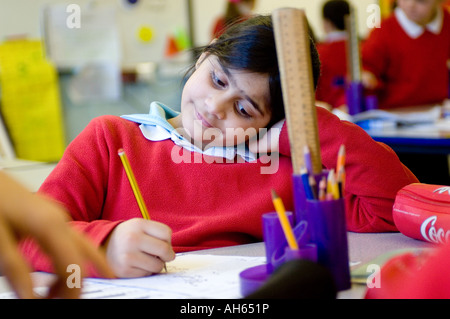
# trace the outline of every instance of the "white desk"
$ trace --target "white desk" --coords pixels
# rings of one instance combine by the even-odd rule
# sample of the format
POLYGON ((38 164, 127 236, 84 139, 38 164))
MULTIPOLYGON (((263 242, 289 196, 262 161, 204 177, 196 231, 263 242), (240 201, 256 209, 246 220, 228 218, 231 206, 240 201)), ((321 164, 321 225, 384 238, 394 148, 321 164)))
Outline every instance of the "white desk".
MULTIPOLYGON (((366 263, 379 256, 391 251, 407 249, 417 249, 434 247, 433 244, 409 238, 400 233, 378 233, 374 234, 368 233, 354 233, 348 232, 349 254, 350 263, 359 263, 355 267, 366 263)), ((221 255, 230 256, 250 256, 265 257, 265 250, 263 242, 252 244, 212 249, 193 252, 196 254, 221 255)), ((366 289, 365 285, 353 284, 351 289, 339 293, 338 298, 345 299, 357 299, 363 297, 366 289)), ((52 275, 44 273, 33 273, 33 279, 36 286, 46 286, 52 278, 52 275)), ((0 277, 0 292, 11 291, 4 277, 0 277)))
MULTIPOLYGON (((413 239, 406 236, 400 233, 358 233, 348 232, 349 260, 352 264, 359 263, 354 266, 355 268, 368 262, 388 252, 409 249, 431 248, 436 246, 430 243, 413 239)), ((213 249, 195 252, 197 253, 225 255, 250 256, 265 256, 264 243, 253 244, 238 246, 213 249)), ((352 289, 339 292, 338 298, 347 299, 358 299, 363 298, 366 290, 366 285, 352 284, 352 289)))

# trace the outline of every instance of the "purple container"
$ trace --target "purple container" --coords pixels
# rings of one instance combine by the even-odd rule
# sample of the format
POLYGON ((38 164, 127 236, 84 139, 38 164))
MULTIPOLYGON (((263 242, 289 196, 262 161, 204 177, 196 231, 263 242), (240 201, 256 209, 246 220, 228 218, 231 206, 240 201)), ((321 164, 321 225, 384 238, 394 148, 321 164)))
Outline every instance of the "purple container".
POLYGON ((364 104, 365 102, 363 92, 363 87, 361 82, 350 82, 346 89, 346 102, 347 100, 348 111, 350 115, 355 115, 364 111, 364 104))
MULTIPOLYGON (((307 221, 307 209, 306 204, 307 198, 305 192, 305 188, 302 179, 301 175, 293 175, 293 192, 294 196, 295 218, 295 223, 297 224, 301 221, 307 221)), ((319 185, 320 181, 323 177, 327 178, 329 171, 324 169, 321 173, 313 175, 317 185, 319 185)))
POLYGON ((267 271, 266 265, 259 265, 254 267, 248 268, 243 271, 239 274, 240 282, 240 291, 242 296, 244 297, 252 293, 262 286, 266 282, 270 275, 267 271))
POLYGON ((301 246, 300 246, 298 250, 294 250, 289 247, 285 247, 285 261, 283 262, 286 262, 297 259, 307 259, 314 262, 317 262, 317 245, 313 244, 306 244, 301 246))
POLYGON ((309 259, 313 261, 317 261, 317 249, 315 245, 306 242, 307 221, 302 221, 294 227, 293 231, 297 243, 299 247, 299 250, 292 250, 289 246, 285 238, 276 248, 271 255, 266 257, 269 258, 270 256, 270 261, 273 271, 279 267, 284 263, 290 260, 298 258, 304 258, 309 259))
POLYGON ((317 253, 318 263, 328 268, 331 272, 335 280, 336 286, 338 290, 345 290, 351 288, 348 250, 347 231, 344 199, 338 199, 336 200, 326 200, 322 201, 314 200, 308 200, 306 205, 308 214, 308 228, 311 242, 317 245, 317 253))
POLYGON ((287 245, 279 248, 272 256, 271 264, 274 270, 275 270, 282 265, 287 262, 296 259, 307 259, 314 262, 317 262, 317 246, 314 244, 300 244, 298 250, 293 250, 287 245))
MULTIPOLYGON (((265 246, 267 266, 267 271, 269 274, 273 272, 274 268, 271 262, 273 254, 279 249, 279 247, 286 244, 286 238, 284 232, 282 228, 281 223, 276 212, 265 213, 262 217, 263 221, 263 235, 265 246)), ((293 225, 294 216, 292 212, 285 212, 291 225, 293 225)))
POLYGON ((365 109, 366 111, 378 109, 378 99, 376 95, 369 95, 365 97, 365 109))

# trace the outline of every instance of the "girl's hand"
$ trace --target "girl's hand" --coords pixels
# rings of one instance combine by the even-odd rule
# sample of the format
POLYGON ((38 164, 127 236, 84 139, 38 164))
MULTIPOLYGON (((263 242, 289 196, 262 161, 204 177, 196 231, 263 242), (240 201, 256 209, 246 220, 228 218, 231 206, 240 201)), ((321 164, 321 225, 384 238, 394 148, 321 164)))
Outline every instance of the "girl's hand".
POLYGON ((106 256, 114 272, 117 277, 138 277, 147 276, 161 271, 164 267, 165 263, 174 259, 175 255, 171 245, 171 230, 168 226, 158 222, 143 219, 139 218, 135 218, 124 222, 118 225, 112 232, 104 245, 106 248, 106 256))
POLYGON ((250 151, 256 154, 268 154, 274 152, 279 152, 279 138, 282 127, 285 121, 283 120, 273 125, 269 130, 268 130, 266 134, 262 135, 259 139, 254 138, 249 141, 248 146, 250 151))
POLYGON ((89 263, 95 267, 103 277, 113 278, 114 274, 108 265, 105 256, 83 235, 77 232, 68 225, 68 215, 65 209, 54 201, 41 195, 33 194, 23 186, 5 174, 0 173, 0 272, 5 276, 19 298, 37 298, 33 291, 33 285, 30 275, 31 269, 18 248, 18 243, 21 239, 32 238, 49 257, 53 266, 56 279, 50 286, 48 298, 78 298, 81 293, 80 287, 69 288, 67 284, 68 274, 68 266, 72 264, 80 266, 81 276, 85 275, 84 268, 85 263, 89 263))
POLYGON ((364 87, 371 90, 375 89, 380 85, 378 81, 378 80, 374 74, 368 71, 365 70, 361 72, 361 81, 364 87))

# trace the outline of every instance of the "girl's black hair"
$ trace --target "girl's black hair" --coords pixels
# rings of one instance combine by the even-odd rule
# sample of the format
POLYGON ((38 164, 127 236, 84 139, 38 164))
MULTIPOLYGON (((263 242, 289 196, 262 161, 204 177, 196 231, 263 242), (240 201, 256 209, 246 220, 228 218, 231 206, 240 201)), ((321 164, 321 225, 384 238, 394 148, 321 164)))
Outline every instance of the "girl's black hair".
MULTIPOLYGON (((271 116, 271 120, 267 127, 269 127, 285 117, 279 69, 273 29, 272 20, 270 15, 258 15, 251 18, 233 25, 229 26, 225 32, 213 42, 203 48, 200 52, 205 52, 217 56, 220 62, 227 68, 244 70, 258 73, 269 74, 269 79, 271 116)), ((320 60, 313 40, 310 38, 311 57, 314 83, 314 87, 316 87, 320 72, 320 60)))

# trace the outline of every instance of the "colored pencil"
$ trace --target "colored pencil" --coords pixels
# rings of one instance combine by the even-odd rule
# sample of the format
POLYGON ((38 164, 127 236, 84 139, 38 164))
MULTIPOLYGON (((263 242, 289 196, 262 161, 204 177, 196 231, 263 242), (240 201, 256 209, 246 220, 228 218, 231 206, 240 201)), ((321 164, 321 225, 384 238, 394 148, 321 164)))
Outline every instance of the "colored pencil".
POLYGON ((343 191, 345 188, 345 167, 346 151, 345 146, 343 143, 340 147, 338 154, 337 164, 336 169, 336 179, 338 184, 340 195, 341 196, 343 196, 343 191))
POLYGON ((346 155, 346 151, 345 146, 346 145, 342 144, 339 149, 338 154, 336 170, 336 174, 339 174, 341 168, 344 167, 345 163, 346 155))
POLYGON ((283 230, 288 243, 289 247, 294 250, 298 250, 299 248, 292 229, 288 219, 286 215, 286 213, 284 205, 281 199, 274 190, 271 190, 272 196, 272 200, 278 216, 283 230))
POLYGON ((335 199, 339 199, 339 191, 338 186, 337 184, 334 170, 330 170, 330 171, 328 175, 327 188, 327 193, 332 194, 332 198, 335 199))
POLYGON ((311 155, 309 147, 306 144, 304 147, 304 152, 303 152, 305 164, 307 171, 309 174, 313 174, 313 168, 311 155))
POLYGON ((305 167, 301 167, 300 172, 305 193, 306 198, 312 200, 314 199, 314 196, 309 183, 309 175, 306 168, 305 167))
POLYGON ((150 216, 149 216, 147 208, 143 199, 137 183, 133 172, 130 165, 126 154, 125 152, 122 148, 118 150, 118 154, 120 157, 125 170, 127 176, 138 204, 141 214, 144 219, 150 220, 150 216))
POLYGON ((327 177, 323 176, 319 183, 319 196, 318 194, 319 200, 325 200, 326 198, 326 189, 327 187, 326 178, 327 177))
MULTIPOLYGON (((135 176, 132 170, 126 154, 124 150, 122 148, 118 150, 118 154, 120 157, 125 170, 127 176, 138 204, 142 217, 147 220, 150 220, 150 216, 142 196, 140 190, 136 181, 135 176)), ((167 273, 167 267, 165 262, 164 265, 164 269, 167 273)))

